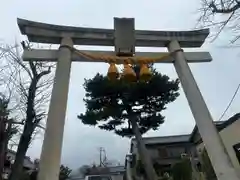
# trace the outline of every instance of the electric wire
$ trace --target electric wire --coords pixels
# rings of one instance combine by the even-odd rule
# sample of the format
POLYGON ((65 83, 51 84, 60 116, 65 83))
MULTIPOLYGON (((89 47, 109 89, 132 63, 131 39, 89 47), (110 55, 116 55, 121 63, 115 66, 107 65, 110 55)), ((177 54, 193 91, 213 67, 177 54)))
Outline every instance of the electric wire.
POLYGON ((240 83, 239 83, 230 101, 226 108, 223 112, 218 121, 221 121, 222 119, 225 115, 229 108, 231 107, 232 103, 234 100, 240 88, 240 83))

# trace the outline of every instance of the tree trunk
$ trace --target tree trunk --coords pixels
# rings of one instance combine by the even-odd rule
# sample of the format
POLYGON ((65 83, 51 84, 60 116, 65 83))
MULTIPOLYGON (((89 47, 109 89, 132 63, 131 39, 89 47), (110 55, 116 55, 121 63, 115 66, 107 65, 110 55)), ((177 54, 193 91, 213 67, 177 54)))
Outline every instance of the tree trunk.
POLYGON ((4 165, 5 159, 5 148, 6 150, 5 146, 6 142, 5 144, 6 139, 5 134, 6 136, 5 132, 6 126, 5 128, 6 124, 5 125, 4 120, 0 119, 0 180, 4 179, 2 177, 4 165))
POLYGON ((9 177, 9 180, 19 180, 20 175, 21 176, 23 168, 23 164, 24 160, 29 144, 31 140, 32 130, 27 126, 26 126, 20 139, 17 151, 15 158, 15 160, 13 166, 11 170, 11 173, 9 177))
POLYGON ((4 144, 1 139, 0 142, 0 180, 2 180, 3 171, 5 159, 5 155, 4 150, 5 149, 4 144))
POLYGON ((150 157, 147 149, 146 148, 145 143, 143 141, 141 134, 139 130, 138 125, 135 119, 132 119, 130 120, 132 125, 133 131, 134 132, 137 144, 138 152, 142 161, 148 180, 156 180, 157 178, 156 172, 155 171, 150 157))

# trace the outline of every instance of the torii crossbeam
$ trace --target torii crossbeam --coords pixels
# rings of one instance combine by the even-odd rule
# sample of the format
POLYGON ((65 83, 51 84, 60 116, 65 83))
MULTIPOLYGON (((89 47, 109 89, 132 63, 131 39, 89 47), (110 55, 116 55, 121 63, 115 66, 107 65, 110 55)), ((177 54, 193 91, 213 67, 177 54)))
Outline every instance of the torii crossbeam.
MULTIPOLYGON (((18 19, 18 25, 22 34, 27 35, 29 42, 56 44, 61 44, 59 50, 45 50, 41 49, 29 50, 24 50, 23 59, 27 61, 31 60, 38 61, 57 61, 57 66, 46 127, 40 162, 40 170, 38 180, 57 180, 58 178, 64 127, 67 99, 71 65, 71 61, 90 62, 88 59, 75 55, 68 47, 73 47, 73 45, 84 45, 115 46, 115 52, 86 51, 87 53, 98 54, 103 54, 120 55, 124 54, 140 56, 157 57, 167 53, 157 53, 135 52, 135 46, 148 47, 167 47, 170 52, 177 52, 172 56, 158 62, 165 63, 173 63, 180 80, 187 99, 198 128, 214 168, 216 174, 219 180, 224 180, 229 179, 234 180, 238 180, 228 155, 225 151, 220 137, 213 122, 212 118, 199 89, 189 68, 188 63, 210 62, 212 59, 208 52, 188 52, 178 51, 182 48, 192 48, 201 47, 209 33, 208 29, 192 31, 156 31, 134 30, 134 19, 126 18, 114 18, 114 29, 104 29, 61 26, 36 22, 20 19, 18 19)), ((93 62, 102 62, 102 60, 94 60, 93 62)))

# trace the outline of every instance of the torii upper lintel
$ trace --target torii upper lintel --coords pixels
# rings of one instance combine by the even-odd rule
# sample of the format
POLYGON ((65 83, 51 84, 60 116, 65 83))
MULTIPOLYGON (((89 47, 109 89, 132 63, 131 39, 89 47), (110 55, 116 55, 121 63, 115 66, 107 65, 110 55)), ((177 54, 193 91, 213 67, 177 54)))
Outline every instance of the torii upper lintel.
MULTIPOLYGON (((94 28, 78 27, 55 25, 49 24, 36 22, 23 19, 17 19, 17 22, 20 29, 21 33, 27 36, 30 42, 57 44, 61 44, 61 38, 67 35, 71 37, 75 45, 89 45, 110 46, 114 46, 114 29, 104 29, 94 28)), ((166 47, 167 44, 173 40, 177 40, 182 48, 188 48, 201 47, 205 40, 209 34, 209 29, 200 29, 202 30, 184 31, 159 31, 139 30, 135 30, 135 40, 136 38, 135 47, 166 47)))

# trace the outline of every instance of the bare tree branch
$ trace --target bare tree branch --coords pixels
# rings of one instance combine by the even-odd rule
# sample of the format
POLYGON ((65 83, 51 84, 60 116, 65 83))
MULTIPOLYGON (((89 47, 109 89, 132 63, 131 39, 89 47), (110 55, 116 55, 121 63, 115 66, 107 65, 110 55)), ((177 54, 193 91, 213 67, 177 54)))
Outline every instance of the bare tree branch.
POLYGON ((211 2, 209 5, 209 9, 210 7, 213 13, 218 13, 225 14, 232 13, 240 8, 240 2, 236 1, 237 0, 233 0, 225 1, 221 0, 220 6, 217 5, 216 2, 211 2), (226 2, 226 7, 225 5, 226 2))
MULTIPOLYGON (((22 61, 21 57, 20 46, 15 45, 13 46, 5 45, 0 48, 0 56, 2 61, 6 68, 0 71, 3 76, 2 80, 3 80, 2 86, 6 89, 3 93, 10 94, 7 90, 11 89, 11 99, 10 103, 12 108, 14 108, 14 112, 12 115, 20 122, 24 123, 24 127, 19 129, 21 133, 15 162, 10 176, 10 180, 16 180, 21 170, 22 166, 22 162, 29 145, 39 131, 39 128, 44 129, 43 123, 47 116, 48 105, 52 87, 53 81, 53 74, 52 69, 54 69, 55 65, 54 63, 40 62, 36 62, 32 61, 26 62, 22 61)), ((30 44, 22 43, 23 48, 30 48, 30 44)))
POLYGON ((203 27, 210 27, 214 28, 216 32, 213 36, 213 37, 212 41, 216 40, 219 35, 225 30, 226 30, 232 33, 234 37, 230 39, 230 43, 237 43, 240 37, 240 1, 236 0, 201 0, 201 7, 199 10, 200 16, 198 20, 198 26, 203 27))

